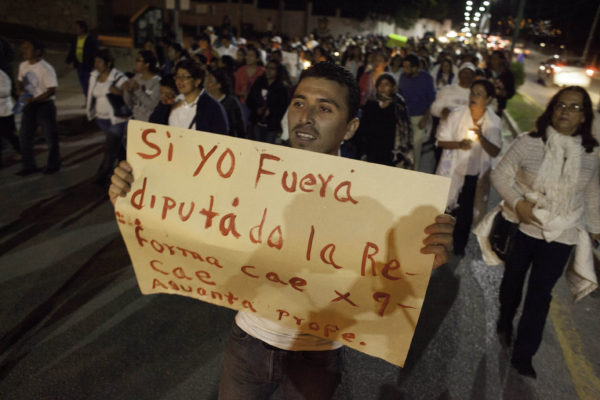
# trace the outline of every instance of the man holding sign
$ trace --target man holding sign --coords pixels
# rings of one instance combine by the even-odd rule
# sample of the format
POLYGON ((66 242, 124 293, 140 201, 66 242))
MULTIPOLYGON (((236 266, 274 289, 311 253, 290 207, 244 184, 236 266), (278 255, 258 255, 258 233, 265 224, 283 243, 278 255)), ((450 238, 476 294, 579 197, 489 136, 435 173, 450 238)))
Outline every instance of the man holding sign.
MULTIPOLYGON (((268 397, 280 386, 285 398, 330 399, 341 379, 342 343, 309 334, 294 328, 250 312, 239 311, 226 349, 219 393, 220 399, 260 399, 268 397)), ((359 124, 357 116, 359 101, 359 91, 355 80, 350 73, 341 67, 328 63, 319 63, 303 72, 289 107, 289 121, 290 141, 293 148, 338 156, 342 140, 351 138, 359 124)), ((441 266, 448 260, 451 247, 454 221, 449 215, 439 215, 433 224, 425 228, 426 236, 421 254, 435 254, 433 268, 441 266)), ((114 204, 118 196, 126 196, 133 182, 132 168, 126 161, 115 169, 108 195, 114 204)), ((262 174, 274 174, 261 165, 256 180, 257 185, 262 174)), ((302 291, 302 283, 290 281, 290 290, 302 291)), ((242 267, 242 272, 250 276, 259 275, 255 269, 242 267)), ((348 294, 339 293, 339 302, 349 302, 348 294)), ((330 264, 334 264, 330 246, 330 264)), ((286 311, 278 310, 280 319, 286 311)), ((271 270, 276 270, 276 264, 271 270)))

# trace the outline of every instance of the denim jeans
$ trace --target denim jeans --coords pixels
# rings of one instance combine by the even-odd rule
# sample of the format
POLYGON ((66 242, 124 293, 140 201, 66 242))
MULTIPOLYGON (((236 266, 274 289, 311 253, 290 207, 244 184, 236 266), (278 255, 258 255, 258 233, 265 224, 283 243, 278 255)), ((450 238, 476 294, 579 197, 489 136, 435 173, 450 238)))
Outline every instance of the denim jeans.
POLYGON ((33 150, 34 136, 38 126, 40 125, 45 136, 48 147, 48 152, 47 169, 54 170, 60 168, 60 159, 56 117, 56 108, 53 100, 39 103, 32 103, 25 107, 23 111, 22 122, 19 138, 22 155, 23 170, 32 170, 36 169, 33 150))
POLYGON ((225 352, 219 392, 219 400, 249 400, 268 399, 279 386, 284 398, 288 400, 304 399, 317 400, 326 400, 332 397, 341 379, 343 348, 326 351, 292 351, 282 350, 269 345, 247 334, 234 323, 231 334, 225 352))
POLYGON ((123 138, 127 127, 127 122, 120 123, 112 125, 109 119, 97 119, 98 126, 105 134, 106 139, 103 159, 99 167, 95 177, 95 180, 99 182, 105 181, 110 176, 115 165, 118 160, 124 158, 123 138))

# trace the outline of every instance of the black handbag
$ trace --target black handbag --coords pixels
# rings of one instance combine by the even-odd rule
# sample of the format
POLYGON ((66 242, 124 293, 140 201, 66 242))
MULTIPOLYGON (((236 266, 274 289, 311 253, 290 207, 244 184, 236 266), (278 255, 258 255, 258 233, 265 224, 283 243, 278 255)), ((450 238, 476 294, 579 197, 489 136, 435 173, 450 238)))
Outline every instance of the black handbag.
MULTIPOLYGON (((114 116, 123 118, 127 118, 132 115, 132 111, 128 105, 125 102, 122 95, 113 94, 109 92, 106 96, 113 109, 114 116)), ((121 76, 115 80, 112 86, 116 87, 116 83, 120 80, 121 76)))
POLYGON ((492 249, 499 259, 506 261, 507 256, 514 242, 514 238, 518 230, 519 224, 508 221, 502 216, 502 212, 498 212, 495 217, 490 231, 489 240, 492 249))

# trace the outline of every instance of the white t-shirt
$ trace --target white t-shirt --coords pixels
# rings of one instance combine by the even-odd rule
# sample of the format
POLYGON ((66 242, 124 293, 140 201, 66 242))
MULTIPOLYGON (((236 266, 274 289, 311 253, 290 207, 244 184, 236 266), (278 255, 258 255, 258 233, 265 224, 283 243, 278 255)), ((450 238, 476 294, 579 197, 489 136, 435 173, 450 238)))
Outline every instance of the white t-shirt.
MULTIPOLYGON (((54 88, 58 87, 58 83, 56 73, 53 67, 43 59, 31 65, 28 61, 24 61, 19 65, 17 81, 22 82, 26 91, 34 97, 40 96, 50 88, 54 88)), ((54 100, 56 96, 52 96, 49 100, 54 100)))
POLYGON ((187 103, 183 95, 179 95, 175 100, 183 103, 176 108, 172 110, 169 116, 168 125, 187 129, 195 129, 195 121, 190 127, 190 123, 195 119, 197 108, 197 104, 199 97, 204 93, 204 88, 199 95, 192 103, 187 103))
POLYGON ((12 109, 14 105, 11 95, 11 89, 12 85, 9 77, 4 71, 0 70, 0 117, 4 117, 9 116, 13 114, 12 109))
POLYGON ((270 345, 284 350, 301 351, 321 351, 337 349, 343 345, 341 343, 332 341, 305 333, 295 329, 284 326, 280 323, 247 312, 239 311, 235 318, 236 324, 244 331, 250 335, 270 345))
POLYGON ((103 82, 97 81, 92 90, 92 95, 95 99, 95 103, 96 117, 100 119, 110 119, 110 116, 112 108, 111 104, 110 104, 106 95, 109 93, 110 87, 112 85, 112 81, 107 80, 103 82))
POLYGON ((470 89, 461 87, 457 84, 452 84, 444 87, 437 93, 435 101, 431 104, 431 114, 436 117, 441 117, 443 109, 447 108, 452 111, 461 106, 468 105, 469 99, 470 89))

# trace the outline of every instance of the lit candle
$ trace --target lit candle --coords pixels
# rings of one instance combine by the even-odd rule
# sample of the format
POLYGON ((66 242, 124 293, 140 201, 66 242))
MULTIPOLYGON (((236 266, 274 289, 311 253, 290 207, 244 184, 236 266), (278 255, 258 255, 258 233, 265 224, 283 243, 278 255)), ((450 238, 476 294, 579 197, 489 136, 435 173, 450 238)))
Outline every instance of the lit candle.
POLYGON ((478 137, 474 129, 469 129, 467 132, 467 139, 472 140, 470 141, 475 141, 479 138, 478 137))

